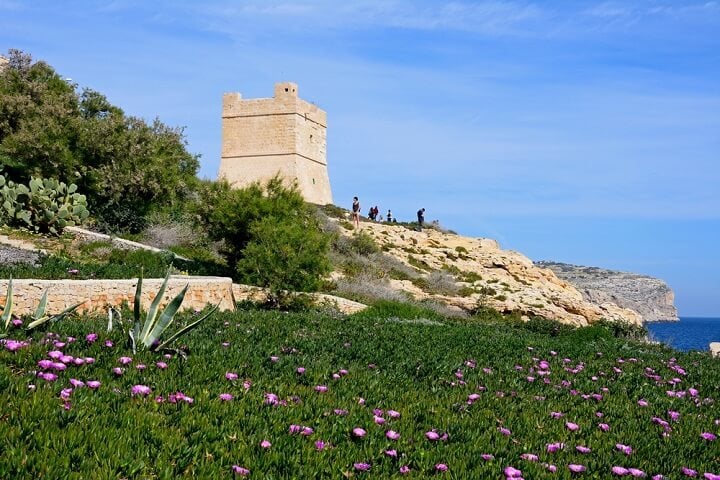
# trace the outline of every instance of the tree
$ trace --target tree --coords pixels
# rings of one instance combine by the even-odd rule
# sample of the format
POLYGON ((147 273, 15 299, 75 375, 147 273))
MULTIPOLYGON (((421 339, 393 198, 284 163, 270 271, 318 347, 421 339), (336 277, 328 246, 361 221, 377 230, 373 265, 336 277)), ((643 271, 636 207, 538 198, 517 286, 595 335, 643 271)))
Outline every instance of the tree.
POLYGON ((26 182, 33 176, 48 177, 75 184, 87 195, 88 207, 96 217, 98 226, 107 231, 140 231, 148 214, 154 211, 181 208, 197 187, 198 157, 187 152, 183 129, 169 127, 156 119, 150 124, 139 118, 126 115, 120 108, 113 105, 100 93, 87 88, 78 93, 75 85, 62 78, 45 62, 33 62, 31 57, 18 50, 9 50, 9 63, 0 73, 0 165, 4 165, 6 176, 16 182, 26 182))

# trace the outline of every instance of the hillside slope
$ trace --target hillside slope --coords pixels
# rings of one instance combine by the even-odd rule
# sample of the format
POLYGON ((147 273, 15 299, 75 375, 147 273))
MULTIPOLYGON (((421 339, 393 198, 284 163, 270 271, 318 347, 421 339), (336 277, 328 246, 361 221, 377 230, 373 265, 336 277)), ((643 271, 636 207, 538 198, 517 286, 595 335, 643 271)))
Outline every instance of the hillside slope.
MULTIPOLYGON (((588 301, 581 292, 568 282, 558 278, 552 270, 538 267, 528 258, 518 252, 501 249, 496 241, 489 239, 465 237, 430 229, 419 232, 402 226, 383 223, 361 222, 361 231, 372 237, 384 252, 407 267, 412 268, 419 277, 427 279, 442 272, 454 280, 458 287, 455 293, 438 293, 417 278, 407 279, 390 277, 389 284, 394 288, 408 293, 416 299, 432 299, 466 310, 476 309, 478 305, 494 308, 502 312, 519 312, 525 315, 535 315, 557 320, 564 323, 581 326, 603 319, 641 324, 643 319, 637 312, 606 301, 594 302, 588 301)), ((356 232, 340 227, 341 235, 352 237, 356 232)), ((342 277, 342 273, 336 273, 336 277, 342 277)))

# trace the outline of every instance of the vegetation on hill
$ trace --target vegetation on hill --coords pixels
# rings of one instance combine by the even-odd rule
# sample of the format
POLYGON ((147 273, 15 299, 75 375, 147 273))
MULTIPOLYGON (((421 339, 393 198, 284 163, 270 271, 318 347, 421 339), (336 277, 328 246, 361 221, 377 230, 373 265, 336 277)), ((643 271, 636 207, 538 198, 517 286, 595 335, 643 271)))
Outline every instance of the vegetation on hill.
POLYGON ((33 62, 31 56, 17 50, 10 50, 8 66, 0 71, 0 161, 8 180, 26 184, 33 176, 51 178, 70 184, 76 184, 79 192, 87 196, 88 206, 100 228, 107 231, 141 231, 145 226, 148 215, 155 211, 167 211, 181 206, 196 189, 198 157, 187 152, 182 129, 168 127, 156 119, 151 124, 140 118, 127 115, 100 93, 89 89, 78 90, 76 85, 64 78, 45 62, 33 62))
MULTIPOLYGON (((129 356, 122 331, 106 332, 103 318, 54 324, 52 332, 6 342, 0 349, 0 469, 7 478, 95 478, 100 471, 106 478, 259 478, 400 478, 407 472, 409 478, 505 478, 510 471, 525 478, 613 478, 618 475, 676 478, 719 474, 717 456, 720 415, 720 364, 706 354, 673 352, 668 348, 615 338, 604 325, 577 329, 561 326, 546 334, 534 323, 497 322, 489 318, 450 320, 430 311, 384 302, 369 311, 341 319, 321 312, 287 313, 256 311, 217 314, 183 339, 187 360, 144 351, 129 356)), ((181 313, 181 324, 198 317, 181 313)))

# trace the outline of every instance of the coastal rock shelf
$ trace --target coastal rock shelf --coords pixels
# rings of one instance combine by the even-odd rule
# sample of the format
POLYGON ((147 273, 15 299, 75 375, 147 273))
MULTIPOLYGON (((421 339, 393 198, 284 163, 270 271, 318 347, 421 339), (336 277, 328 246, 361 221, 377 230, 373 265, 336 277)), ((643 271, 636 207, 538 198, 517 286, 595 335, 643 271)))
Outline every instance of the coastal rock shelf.
POLYGON ((677 310, 674 304, 674 293, 664 281, 649 276, 633 273, 616 271, 595 267, 589 267, 546 261, 536 262, 537 266, 550 269, 560 278, 575 286, 583 295, 586 300, 595 303, 603 303, 610 302, 622 307, 631 309, 637 312, 642 316, 644 321, 679 321, 677 310))

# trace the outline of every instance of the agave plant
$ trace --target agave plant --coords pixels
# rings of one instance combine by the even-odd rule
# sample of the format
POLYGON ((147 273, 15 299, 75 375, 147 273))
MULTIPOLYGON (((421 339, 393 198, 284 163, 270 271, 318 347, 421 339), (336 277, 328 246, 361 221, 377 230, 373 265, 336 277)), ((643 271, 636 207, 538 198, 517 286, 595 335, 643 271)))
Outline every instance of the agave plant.
MULTIPOLYGON (((165 308, 163 312, 159 313, 160 303, 165 293, 170 276, 169 270, 163 283, 151 304, 143 323, 141 318, 142 273, 139 278, 135 294, 133 310, 134 324, 128 332, 133 352, 135 354, 138 344, 152 351, 168 349, 170 344, 185 334, 194 329, 216 311, 220 304, 214 306, 211 310, 197 320, 182 328, 165 340, 161 340, 163 336, 173 322, 176 314, 180 307, 187 291, 189 284, 187 284, 165 308)), ((109 321, 109 328, 112 328, 112 312, 109 321)))
MULTIPOLYGON (((85 302, 78 303, 66 309, 59 314, 51 315, 46 314, 48 291, 50 289, 46 289, 43 294, 39 303, 35 311, 31 316, 31 321, 25 329, 29 331, 39 327, 47 323, 60 320, 74 311, 85 302)), ((0 324, 2 324, 5 332, 7 332, 12 316, 13 306, 14 308, 12 277, 9 280, 5 306, 0 306, 4 312, 0 317, 0 324)), ((7 333, 1 333, 0 338, 6 337, 7 333)))

